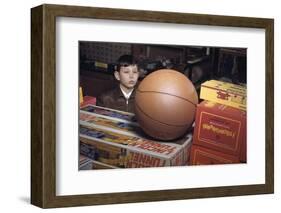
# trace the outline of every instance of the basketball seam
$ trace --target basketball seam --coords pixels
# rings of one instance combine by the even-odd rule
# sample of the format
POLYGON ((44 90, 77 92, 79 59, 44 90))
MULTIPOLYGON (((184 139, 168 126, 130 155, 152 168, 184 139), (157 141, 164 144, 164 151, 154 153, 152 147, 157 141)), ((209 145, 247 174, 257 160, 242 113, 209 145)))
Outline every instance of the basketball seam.
POLYGON ((138 89, 137 90, 138 92, 143 93, 158 93, 167 95, 176 97, 184 100, 194 105, 196 109, 196 104, 195 104, 191 101, 185 98, 175 95, 174 95, 167 93, 163 92, 151 91, 142 91, 138 89))
POLYGON ((179 125, 169 124, 168 124, 164 122, 162 122, 153 118, 143 111, 141 108, 137 103, 136 101, 135 104, 140 111, 148 117, 154 121, 155 121, 168 126, 181 127, 188 125, 188 124, 179 125))

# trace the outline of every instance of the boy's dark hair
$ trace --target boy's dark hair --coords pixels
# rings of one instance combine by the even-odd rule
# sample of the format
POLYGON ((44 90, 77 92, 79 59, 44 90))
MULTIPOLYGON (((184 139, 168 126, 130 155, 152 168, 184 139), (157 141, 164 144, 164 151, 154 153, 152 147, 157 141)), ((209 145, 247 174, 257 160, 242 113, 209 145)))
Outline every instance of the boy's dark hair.
POLYGON ((134 55, 129 55, 128 54, 120 56, 117 62, 116 71, 118 71, 119 72, 121 67, 126 67, 132 65, 137 65, 137 63, 134 57, 132 56, 134 55))

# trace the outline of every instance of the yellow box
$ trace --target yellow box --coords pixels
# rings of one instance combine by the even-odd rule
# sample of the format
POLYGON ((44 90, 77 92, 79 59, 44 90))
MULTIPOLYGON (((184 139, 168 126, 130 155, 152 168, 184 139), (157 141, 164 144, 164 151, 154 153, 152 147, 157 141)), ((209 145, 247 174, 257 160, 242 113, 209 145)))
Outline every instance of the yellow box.
POLYGON ((201 85, 200 98, 206 100, 207 100, 218 103, 237 108, 246 111, 246 102, 247 100, 246 87, 230 83, 223 82, 215 80, 210 80, 205 82, 201 85))
POLYGON ((95 62, 95 67, 97 67, 107 69, 108 68, 108 64, 100 62, 95 61, 97 62, 95 62))
POLYGON ((79 97, 80 101, 80 105, 81 104, 84 102, 83 98, 83 94, 82 87, 79 88, 80 99, 79 97))

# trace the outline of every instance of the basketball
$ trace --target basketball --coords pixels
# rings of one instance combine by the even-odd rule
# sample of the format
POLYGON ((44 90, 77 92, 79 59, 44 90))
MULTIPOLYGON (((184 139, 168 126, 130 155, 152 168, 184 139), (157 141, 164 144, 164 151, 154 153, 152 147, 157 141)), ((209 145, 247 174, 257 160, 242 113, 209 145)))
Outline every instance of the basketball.
POLYGON ((184 135, 191 126, 194 120, 196 110, 196 106, 198 102, 198 95, 191 81, 183 74, 177 71, 169 69, 162 69, 151 73, 143 79, 136 90, 135 103, 135 112, 137 120, 140 126, 146 134, 156 139, 167 141, 176 139, 184 135))

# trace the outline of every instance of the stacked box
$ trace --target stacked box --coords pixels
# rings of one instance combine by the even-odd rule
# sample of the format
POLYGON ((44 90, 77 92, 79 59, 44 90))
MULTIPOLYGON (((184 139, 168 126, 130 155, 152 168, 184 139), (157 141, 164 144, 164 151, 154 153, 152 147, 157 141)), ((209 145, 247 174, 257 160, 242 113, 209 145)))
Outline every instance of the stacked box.
POLYGON ((204 82, 201 86, 200 98, 205 100, 198 105, 196 114, 194 135, 193 140, 193 144, 191 152, 191 164, 212 164, 231 163, 246 162, 246 101, 247 103, 246 87, 229 83, 213 80, 204 82))
POLYGON ((111 165, 110 165, 102 163, 97 161, 93 161, 93 169, 92 167, 93 170, 102 169, 114 169, 119 168, 111 165))
POLYGON ((83 151, 86 156, 97 162, 119 168, 159 167, 168 166, 177 166, 186 165, 189 157, 192 136, 189 134, 178 140, 167 143, 147 139, 139 126, 135 121, 134 115, 130 113, 121 112, 114 110, 89 105, 88 107, 80 109, 80 151, 83 151))
POLYGON ((118 168, 116 167, 111 165, 105 164, 104 163, 93 160, 85 156, 80 154, 79 165, 79 170, 87 170, 104 169, 109 169, 118 168))
POLYGON ((202 147, 211 149, 210 152, 214 151, 222 153, 222 154, 231 155, 238 158, 242 162, 246 162, 246 111, 241 110, 239 109, 205 100, 198 105, 197 108, 195 123, 195 128, 193 138, 193 144, 202 147))
POLYGON ((208 101, 204 101, 199 104, 197 108, 195 129, 194 134, 194 143, 200 145, 214 149, 223 152, 234 155, 239 155, 241 151, 242 146, 246 139, 246 112, 235 108, 231 107, 208 101))
POLYGON ((222 164, 226 164, 239 163, 239 157, 233 155, 229 155, 225 153, 216 151, 212 149, 211 149, 196 145, 193 145, 191 149, 191 153, 190 160, 192 165, 203 165, 222 164))
POLYGON ((133 113, 125 112, 117 110, 107 108, 99 106, 97 106, 90 104, 84 105, 86 106, 81 107, 80 112, 82 111, 82 112, 91 114, 92 113, 100 117, 104 117, 108 119, 113 119, 117 120, 120 119, 120 121, 130 122, 134 124, 136 124, 136 121, 135 116, 133 113))
POLYGON ((79 161, 79 170, 88 170, 93 168, 92 160, 83 155, 80 154, 79 161))
POLYGON ((215 80, 212 80, 204 82, 201 86, 200 95, 200 99, 208 100, 213 102, 218 103, 236 108, 246 111, 246 101, 247 103, 246 87, 230 83, 215 80))
POLYGON ((81 98, 81 95, 80 98, 80 108, 83 107, 84 107, 90 104, 95 105, 96 105, 96 98, 94 97, 89 96, 85 96, 81 98))

